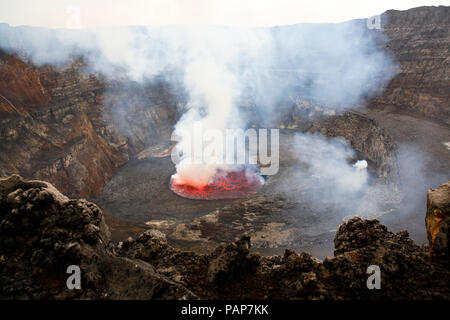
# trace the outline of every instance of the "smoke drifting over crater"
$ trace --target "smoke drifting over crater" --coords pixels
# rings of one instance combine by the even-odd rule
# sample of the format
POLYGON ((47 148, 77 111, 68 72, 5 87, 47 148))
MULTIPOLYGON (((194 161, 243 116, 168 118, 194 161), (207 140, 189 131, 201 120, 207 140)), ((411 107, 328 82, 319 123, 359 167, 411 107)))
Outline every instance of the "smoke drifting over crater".
MULTIPOLYGON (((182 107, 184 114, 174 128, 174 134, 180 137, 176 148, 182 154, 187 152, 182 132, 192 132, 195 124, 201 124, 205 130, 212 129, 247 128, 253 120, 250 115, 257 115, 265 126, 274 125, 275 119, 285 112, 285 105, 279 102, 300 98, 311 99, 337 112, 357 107, 367 98, 377 93, 393 75, 392 59, 379 48, 383 39, 380 32, 367 30, 365 20, 336 24, 306 24, 269 28, 194 27, 178 26, 157 28, 135 27, 105 28, 81 30, 55 30, 18 27, 7 33, 5 24, 0 26, 0 47, 7 52, 17 53, 38 65, 47 64, 62 65, 74 57, 82 56, 88 71, 100 73, 109 80, 128 80, 143 84, 159 76, 177 86, 181 85, 187 94, 186 102, 182 107), (243 114, 241 107, 250 104, 253 112, 243 114)), ((200 184, 210 182, 217 170, 227 170, 226 165, 215 163, 209 159, 208 165, 203 167, 201 176, 197 166, 187 167, 181 161, 178 173, 186 181, 196 181, 200 184)), ((319 159, 312 157, 308 160, 312 169, 327 174, 336 184, 336 188, 361 188, 364 170, 356 171, 346 166, 342 167, 351 173, 345 180, 333 179, 333 172, 328 172, 319 159)), ((305 136, 297 141, 300 147, 316 148, 319 141, 321 147, 333 149, 333 145, 327 146, 323 140, 312 140, 305 136)), ((124 116, 122 108, 118 107, 117 120, 124 116)), ((331 154, 329 161, 341 161, 331 154)), ((208 144, 217 143, 212 137, 208 144)))
POLYGON ((296 196, 300 199, 306 198, 314 205, 330 208, 342 218, 356 214, 362 215, 366 213, 358 210, 364 195, 371 186, 371 179, 367 170, 368 164, 366 160, 358 160, 355 152, 347 141, 341 138, 335 138, 329 139, 318 134, 296 133, 289 141, 289 157, 294 159, 294 164, 283 173, 291 181, 297 181, 296 185, 289 183, 280 186, 278 191, 296 196))
POLYGON ((323 184, 321 190, 329 190, 320 196, 330 199, 330 197, 342 199, 345 194, 354 194, 363 191, 367 186, 368 181, 367 168, 367 162, 364 160, 358 160, 353 164, 349 164, 350 160, 355 158, 355 153, 345 140, 336 138, 329 140, 319 135, 303 134, 297 134, 294 139, 294 152, 298 157, 299 161, 307 165, 307 175, 314 179, 314 185, 323 184))

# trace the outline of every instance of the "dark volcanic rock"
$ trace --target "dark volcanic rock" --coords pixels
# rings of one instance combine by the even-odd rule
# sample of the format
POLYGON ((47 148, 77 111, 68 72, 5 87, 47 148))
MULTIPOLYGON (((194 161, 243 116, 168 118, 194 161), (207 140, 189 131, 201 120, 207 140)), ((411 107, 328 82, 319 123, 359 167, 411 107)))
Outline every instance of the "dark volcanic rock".
POLYGON ((402 231, 395 234, 389 231, 376 220, 362 220, 358 218, 353 218, 340 226, 335 236, 335 258, 327 258, 324 262, 324 266, 331 271, 332 281, 337 284, 338 290, 347 298, 397 298, 416 299, 449 298, 450 274, 444 265, 430 263, 429 255, 426 248, 417 246, 410 238, 407 231, 402 231), (381 282, 382 290, 374 290, 369 292, 364 281, 368 276, 365 270, 372 265, 379 266, 381 271, 381 282), (348 266, 353 266, 349 271, 348 266))
POLYGON ((139 260, 133 260, 115 256, 109 244, 109 231, 104 221, 103 214, 95 204, 82 200, 70 200, 61 194, 49 183, 38 181, 24 181, 17 175, 0 181, 0 299, 136 299, 166 299, 191 298, 195 296, 182 286, 174 283, 157 273, 151 265, 139 260), (78 265, 81 270, 81 290, 68 290, 66 284, 67 277, 66 268, 71 265, 78 265))
POLYGON ((236 242, 220 246, 208 254, 198 254, 175 249, 167 244, 165 235, 158 230, 148 230, 136 239, 130 239, 115 246, 109 240, 109 233, 101 211, 95 204, 82 200, 70 200, 61 194, 50 184, 40 181, 25 181, 17 175, 0 181, 0 294, 0 298, 49 299, 177 299, 198 297, 206 299, 419 299, 450 298, 450 272, 447 266, 438 261, 432 263, 427 248, 415 245, 406 231, 394 234, 376 220, 350 219, 339 227, 335 239, 335 256, 327 258, 322 262, 309 254, 286 250, 283 256, 272 256, 264 257, 250 251, 250 238, 246 235, 236 242), (79 265, 82 273, 82 290, 67 290, 66 285, 66 268, 70 265, 79 265), (381 274, 381 290, 369 290, 366 285, 368 275, 367 268, 372 265, 380 266, 381 274))
POLYGON ((156 267, 174 280, 184 284, 202 298, 223 299, 368 299, 417 299, 450 298, 449 278, 450 273, 444 265, 430 263, 427 250, 414 244, 406 231, 395 234, 390 232, 376 220, 363 220, 359 218, 353 218, 340 226, 335 239, 336 249, 334 257, 329 257, 322 262, 307 253, 298 254, 291 250, 286 250, 284 256, 263 257, 249 253, 250 239, 245 237, 234 243, 222 246, 209 255, 202 255, 174 250, 159 239, 145 235, 122 246, 120 254, 130 257, 143 259, 156 267), (381 268, 381 290, 369 290, 366 285, 368 276, 366 268, 375 264, 381 268))

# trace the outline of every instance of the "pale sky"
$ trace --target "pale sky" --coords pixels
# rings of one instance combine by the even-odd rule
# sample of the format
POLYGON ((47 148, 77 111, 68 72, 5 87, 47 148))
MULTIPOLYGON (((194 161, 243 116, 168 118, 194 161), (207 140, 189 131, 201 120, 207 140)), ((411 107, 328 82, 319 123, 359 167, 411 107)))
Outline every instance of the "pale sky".
POLYGON ((339 22, 359 18, 365 18, 379 14, 389 9, 395 9, 402 10, 425 5, 450 5, 450 1, 428 0, 285 0, 37 0, 0 0, 0 22, 5 22, 15 26, 19 25, 42 26, 56 28, 82 28, 104 26, 135 25, 170 25, 174 24, 205 25, 225 25, 245 27, 283 25, 304 22, 339 22))

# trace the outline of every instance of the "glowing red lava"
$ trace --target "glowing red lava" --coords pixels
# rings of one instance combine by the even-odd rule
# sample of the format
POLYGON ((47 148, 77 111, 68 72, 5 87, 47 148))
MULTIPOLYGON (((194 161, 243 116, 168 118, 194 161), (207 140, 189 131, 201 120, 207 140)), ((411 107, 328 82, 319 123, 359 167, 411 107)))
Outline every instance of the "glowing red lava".
POLYGON ((219 170, 215 176, 212 183, 201 186, 196 186, 184 183, 183 181, 176 176, 170 180, 170 186, 171 190, 180 196, 191 199, 203 200, 230 199, 243 198, 255 193, 263 186, 264 182, 263 178, 258 173, 248 170, 231 171, 225 172, 219 170))

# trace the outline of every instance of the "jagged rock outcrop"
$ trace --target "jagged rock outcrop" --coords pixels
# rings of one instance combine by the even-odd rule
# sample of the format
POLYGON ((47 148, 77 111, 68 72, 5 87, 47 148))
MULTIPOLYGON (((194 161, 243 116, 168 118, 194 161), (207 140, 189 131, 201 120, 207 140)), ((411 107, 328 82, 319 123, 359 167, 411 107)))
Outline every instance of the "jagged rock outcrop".
POLYGON ((108 228, 104 221, 102 212, 95 204, 82 200, 69 200, 48 183, 40 181, 25 181, 17 175, 0 181, 0 297, 4 299, 12 298, 35 299, 178 299, 194 298, 213 299, 439 299, 450 299, 450 272, 446 264, 436 261, 432 263, 427 248, 416 245, 405 230, 394 234, 376 220, 365 220, 355 217, 343 223, 336 232, 334 256, 321 261, 308 254, 286 250, 283 256, 262 256, 250 250, 251 242, 249 237, 245 235, 235 242, 220 246, 209 254, 198 254, 175 249, 167 244, 164 233, 150 229, 134 240, 130 239, 115 246, 109 242, 108 228), (82 276, 82 290, 68 290, 66 286, 66 269, 70 265, 80 265, 82 276), (373 265, 379 266, 381 273, 381 289, 368 289, 366 283, 368 277, 367 268, 373 265))
POLYGON ((115 255, 109 241, 109 232, 100 209, 96 205, 85 200, 70 200, 48 183, 40 181, 25 181, 18 176, 12 176, 0 181, 0 298, 5 299, 176 299, 195 297, 190 291, 155 272, 154 268, 141 260, 132 260, 115 255), (69 265, 78 265, 81 270, 81 290, 68 290, 66 284, 68 275, 66 271, 69 265))
POLYGON ((450 182, 447 182, 438 188, 429 190, 427 194, 427 211, 425 220, 426 224, 428 240, 430 244, 430 252, 433 259, 440 260, 449 264, 450 266, 450 249, 449 245, 450 237, 450 182))
POLYGON ((206 255, 197 255, 173 249, 162 240, 146 234, 134 240, 123 243, 119 253, 130 258, 138 258, 147 261, 170 278, 185 285, 202 298, 215 299, 395 299, 421 299, 450 298, 450 273, 444 265, 430 263, 429 255, 425 247, 416 246, 405 231, 394 234, 376 220, 363 220, 359 218, 353 218, 342 224, 336 234, 335 241, 336 249, 334 257, 328 257, 323 262, 304 252, 299 254, 291 250, 286 250, 284 256, 272 256, 266 257, 250 252, 250 239, 245 236, 236 242, 218 247, 213 253, 206 255), (373 265, 379 266, 381 271, 381 290, 368 290, 366 283, 368 277, 367 268, 373 265))

